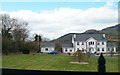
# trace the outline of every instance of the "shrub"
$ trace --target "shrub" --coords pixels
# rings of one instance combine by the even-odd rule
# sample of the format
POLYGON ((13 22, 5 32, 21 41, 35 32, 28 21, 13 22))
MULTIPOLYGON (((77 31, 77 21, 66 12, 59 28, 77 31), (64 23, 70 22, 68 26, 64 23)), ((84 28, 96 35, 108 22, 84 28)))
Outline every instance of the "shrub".
POLYGON ((83 51, 79 50, 77 51, 73 54, 73 57, 74 61, 79 62, 86 62, 88 58, 85 52, 84 54, 83 51))

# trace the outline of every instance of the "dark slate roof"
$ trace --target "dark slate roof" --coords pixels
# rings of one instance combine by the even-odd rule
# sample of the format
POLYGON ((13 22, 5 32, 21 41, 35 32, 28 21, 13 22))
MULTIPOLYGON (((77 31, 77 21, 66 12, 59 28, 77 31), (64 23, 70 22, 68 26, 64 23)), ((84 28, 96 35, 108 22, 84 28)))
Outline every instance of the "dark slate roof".
POLYGON ((53 42, 41 42, 41 47, 55 47, 55 43, 53 42))
POLYGON ((80 35, 76 35, 75 41, 85 41, 92 37, 93 38, 98 41, 107 41, 107 39, 103 37, 103 34, 78 34, 80 35))
POLYGON ((72 48, 73 47, 72 43, 64 43, 63 42, 62 47, 68 48, 72 48))
POLYGON ((114 42, 110 41, 112 42, 107 42, 107 47, 118 47, 118 43, 116 42, 114 42))

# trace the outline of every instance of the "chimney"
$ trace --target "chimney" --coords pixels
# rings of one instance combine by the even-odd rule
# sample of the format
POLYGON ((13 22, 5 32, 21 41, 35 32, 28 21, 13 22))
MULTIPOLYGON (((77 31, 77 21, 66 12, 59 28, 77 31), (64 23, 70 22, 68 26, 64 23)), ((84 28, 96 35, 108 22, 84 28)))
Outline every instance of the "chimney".
POLYGON ((105 34, 103 34, 104 39, 105 38, 105 34))
POLYGON ((76 38, 76 34, 74 34, 73 37, 76 38))
POLYGON ((75 33, 72 37, 72 42, 74 45, 75 37, 76 39, 76 34, 75 33))

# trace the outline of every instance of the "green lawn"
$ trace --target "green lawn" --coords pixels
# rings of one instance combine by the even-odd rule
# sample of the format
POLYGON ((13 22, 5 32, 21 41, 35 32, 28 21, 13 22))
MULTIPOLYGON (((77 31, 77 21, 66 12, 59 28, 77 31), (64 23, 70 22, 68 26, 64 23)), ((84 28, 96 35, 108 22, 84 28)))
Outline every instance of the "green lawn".
MULTIPOLYGON (((34 54, 36 55, 31 54, 27 55, 21 54, 18 55, 13 55, 3 56, 2 59, 2 67, 5 68, 23 69, 36 70, 52 70, 67 71, 82 71, 80 72, 84 71, 97 72, 97 62, 98 58, 91 58, 88 60, 89 64, 74 64, 68 63, 74 60, 73 59, 71 56, 65 55, 56 55, 40 54, 34 54)), ((109 72, 118 72, 118 60, 116 58, 118 57, 106 57, 106 71, 109 72)))

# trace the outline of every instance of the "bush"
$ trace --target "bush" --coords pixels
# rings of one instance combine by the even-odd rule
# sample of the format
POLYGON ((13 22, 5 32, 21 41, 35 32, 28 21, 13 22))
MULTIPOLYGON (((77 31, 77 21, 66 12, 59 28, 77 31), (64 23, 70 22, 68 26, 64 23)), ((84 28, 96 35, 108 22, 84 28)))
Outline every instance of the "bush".
POLYGON ((30 53, 29 44, 28 43, 24 43, 23 45, 22 52, 24 54, 29 54, 30 53))
POLYGON ((84 54, 83 51, 79 50, 78 51, 74 53, 73 57, 74 61, 79 62, 87 62, 88 60, 88 58, 85 52, 84 54))
POLYGON ((26 49, 22 51, 24 55, 25 54, 29 54, 30 52, 30 51, 26 49))

